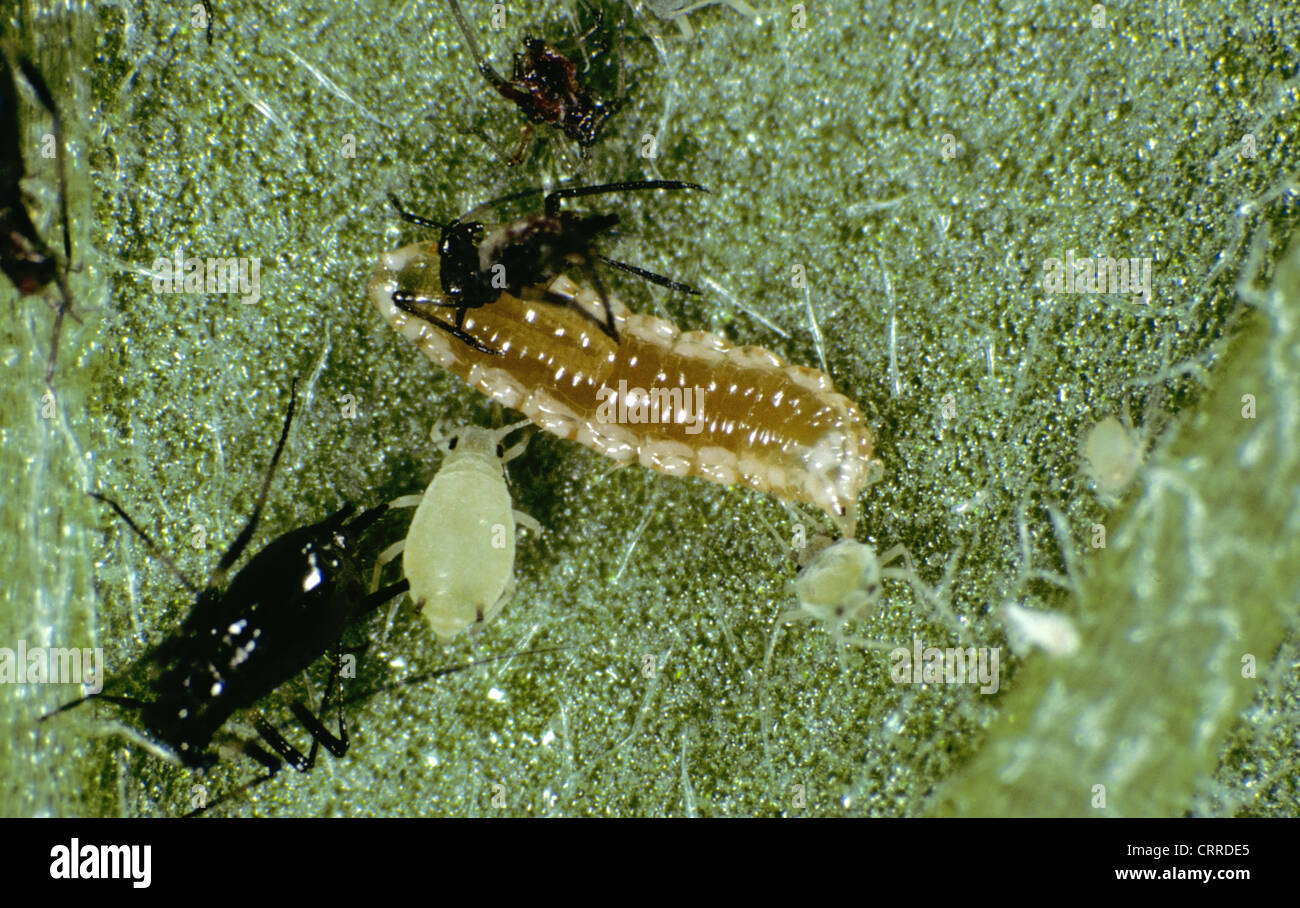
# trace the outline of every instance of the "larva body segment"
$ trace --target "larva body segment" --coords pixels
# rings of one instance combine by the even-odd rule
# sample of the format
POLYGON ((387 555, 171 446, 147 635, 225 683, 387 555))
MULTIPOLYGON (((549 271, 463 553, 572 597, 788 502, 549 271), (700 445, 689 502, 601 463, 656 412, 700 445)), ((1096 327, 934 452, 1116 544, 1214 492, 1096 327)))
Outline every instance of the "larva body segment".
POLYGON ((619 343, 600 330, 602 306, 596 293, 561 275, 544 288, 531 288, 520 298, 507 294, 466 316, 462 329, 498 355, 477 351, 421 317, 400 310, 391 299, 397 290, 434 296, 439 288, 437 249, 417 243, 383 256, 369 287, 371 299, 389 324, 431 358, 503 405, 519 410, 547 432, 582 443, 620 462, 636 461, 672 476, 699 476, 725 485, 737 482, 786 499, 813 504, 828 513, 846 536, 855 531, 857 498, 880 468, 872 458, 872 437, 856 404, 834 390, 828 377, 816 370, 787 364, 774 353, 755 347, 736 347, 722 337, 703 332, 681 332, 666 320, 630 312, 612 299, 619 343), (570 301, 570 307, 540 298, 544 295, 570 301))

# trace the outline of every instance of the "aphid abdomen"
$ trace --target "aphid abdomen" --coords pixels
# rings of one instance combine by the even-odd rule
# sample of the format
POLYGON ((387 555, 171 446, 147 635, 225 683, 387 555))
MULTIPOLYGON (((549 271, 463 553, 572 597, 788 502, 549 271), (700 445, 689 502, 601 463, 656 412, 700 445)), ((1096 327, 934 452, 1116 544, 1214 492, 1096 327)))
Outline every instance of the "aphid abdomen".
POLYGON ((435 477, 413 517, 403 554, 403 570, 410 583, 410 595, 440 641, 445 643, 470 626, 491 621, 506 605, 512 592, 515 551, 515 528, 512 503, 497 460, 473 456, 457 457, 454 451, 435 477))
MULTIPOLYGON (((500 356, 478 351, 392 303, 396 289, 426 295, 439 286, 436 250, 416 244, 384 256, 370 287, 371 298, 390 325, 434 360, 504 405, 519 410, 547 432, 581 443, 623 463, 632 460, 673 476, 695 475, 724 484, 736 482, 795 501, 811 503, 823 509, 848 532, 852 532, 857 497, 872 479, 872 437, 856 404, 834 391, 829 378, 815 370, 786 364, 775 354, 756 347, 737 347, 717 335, 681 331, 663 319, 629 312, 613 299, 618 344, 599 328, 600 303, 596 294, 561 275, 544 288, 528 288, 523 299, 507 294, 466 317, 463 330, 500 356), (570 299, 571 307, 541 299, 570 299)), ((429 311, 428 318, 448 319, 446 312, 429 311)))
POLYGON ((214 735, 235 712, 248 707, 310 666, 338 639, 366 589, 349 556, 350 540, 340 528, 345 511, 328 520, 285 533, 254 555, 221 595, 209 593, 201 597, 177 635, 161 643, 152 656, 161 671, 151 685, 156 699, 142 708, 142 718, 148 728, 192 766, 210 763, 205 753, 214 735))

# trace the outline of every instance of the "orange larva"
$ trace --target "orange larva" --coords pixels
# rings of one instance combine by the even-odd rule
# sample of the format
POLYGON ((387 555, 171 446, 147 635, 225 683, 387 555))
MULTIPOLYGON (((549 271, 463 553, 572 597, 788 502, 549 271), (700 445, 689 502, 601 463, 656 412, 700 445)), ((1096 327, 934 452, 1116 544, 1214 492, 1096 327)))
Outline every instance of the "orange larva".
POLYGON ((879 473, 880 463, 872 459, 872 436, 856 404, 834 390, 830 379, 818 370, 787 364, 772 352, 753 346, 738 346, 707 332, 682 332, 665 319, 629 312, 616 299, 612 301, 619 343, 599 329, 604 310, 596 292, 561 276, 522 295, 567 300, 569 305, 502 294, 495 302, 466 314, 463 330, 500 356, 479 351, 430 323, 442 310, 421 317, 399 309, 392 297, 399 289, 426 296, 439 293, 437 247, 416 243, 383 256, 369 287, 371 299, 389 324, 433 360, 503 405, 520 411, 541 428, 564 439, 575 440, 623 463, 636 459, 643 465, 674 476, 699 476, 723 484, 740 483, 789 500, 810 503, 826 511, 847 537, 855 531, 857 497, 879 473))

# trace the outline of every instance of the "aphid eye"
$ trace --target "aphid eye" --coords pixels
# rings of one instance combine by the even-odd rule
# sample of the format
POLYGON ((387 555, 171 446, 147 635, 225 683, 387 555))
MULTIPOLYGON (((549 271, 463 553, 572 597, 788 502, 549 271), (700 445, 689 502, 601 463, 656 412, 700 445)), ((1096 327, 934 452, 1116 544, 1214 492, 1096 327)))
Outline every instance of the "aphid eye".
POLYGON ((505 449, 503 444, 498 443, 496 447, 496 457, 500 458, 504 457, 505 449))
POLYGON ((448 443, 448 450, 455 450, 458 443, 458 436, 453 436, 448 443))

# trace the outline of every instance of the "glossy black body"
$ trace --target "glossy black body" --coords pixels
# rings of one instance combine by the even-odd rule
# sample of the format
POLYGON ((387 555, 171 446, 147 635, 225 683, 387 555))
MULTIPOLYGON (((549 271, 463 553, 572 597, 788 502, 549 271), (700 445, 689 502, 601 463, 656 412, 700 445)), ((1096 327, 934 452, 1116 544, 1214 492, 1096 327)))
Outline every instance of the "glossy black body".
POLYGON ((362 577, 354 560, 357 535, 379 515, 372 511, 348 521, 353 509, 345 508, 319 523, 289 531, 260 549, 223 589, 204 588, 182 627, 150 653, 152 699, 139 711, 147 730, 176 752, 181 761, 190 766, 210 766, 216 759, 209 749, 214 736, 237 711, 248 708, 338 646, 346 624, 370 610, 362 577))
MULTIPOLYGON (((439 231, 439 276, 442 294, 438 299, 401 290, 393 292, 393 301, 399 308, 425 319, 482 352, 496 354, 462 330, 467 311, 493 303, 504 293, 518 296, 537 293, 559 275, 577 268, 589 277, 604 305, 605 319, 594 319, 611 338, 618 340, 611 305, 594 266, 598 261, 676 291, 699 294, 694 288, 633 265, 607 258, 595 250, 595 239, 619 223, 617 214, 582 215, 559 208, 565 198, 630 191, 691 189, 705 191, 701 185, 682 181, 644 180, 557 189, 545 196, 544 212, 495 226, 490 233, 482 222, 466 220, 467 215, 445 224, 408 212, 392 194, 389 199, 403 220, 439 231), (455 309, 454 325, 428 317, 426 306, 455 309)), ((538 193, 528 191, 485 203, 480 209, 538 193)), ((556 303, 569 304, 569 300, 555 299, 556 303)))
POLYGON ((287 761, 296 771, 309 771, 321 745, 338 757, 349 749, 339 681, 343 633, 349 622, 364 616, 408 588, 405 580, 368 595, 357 560, 357 539, 389 509, 387 504, 359 513, 349 505, 319 522, 285 532, 258 550, 232 578, 229 573, 251 542, 288 436, 297 400, 290 403, 278 442, 251 516, 201 589, 190 582, 116 501, 91 493, 110 506, 197 597, 183 624, 111 683, 111 688, 68 703, 42 720, 96 698, 136 711, 153 743, 183 765, 207 769, 218 761, 218 745, 238 751, 262 764, 269 779, 287 761), (326 654, 334 659, 318 713, 296 700, 288 704, 293 715, 311 735, 312 747, 305 755, 254 709, 248 713, 260 741, 239 738, 225 728, 236 712, 247 710, 326 654), (338 711, 338 733, 332 733, 322 722, 332 699, 338 711), (115 693, 129 683, 139 685, 142 678, 147 685, 146 697, 115 693))

